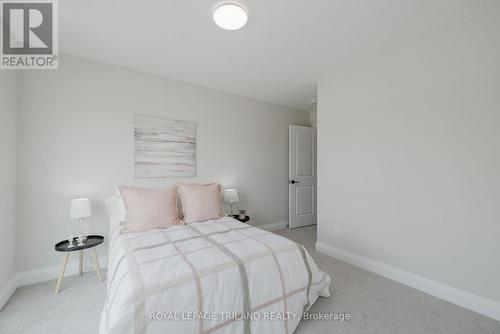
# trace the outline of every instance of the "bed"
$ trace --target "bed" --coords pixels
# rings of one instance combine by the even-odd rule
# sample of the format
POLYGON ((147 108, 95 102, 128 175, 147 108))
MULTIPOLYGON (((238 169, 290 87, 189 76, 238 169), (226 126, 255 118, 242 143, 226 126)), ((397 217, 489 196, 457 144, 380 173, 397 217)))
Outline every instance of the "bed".
POLYGON ((303 312, 309 309, 319 296, 329 297, 330 276, 318 269, 314 261, 303 246, 285 238, 227 217, 210 221, 133 233, 120 233, 119 220, 112 200, 107 202, 111 222, 109 235, 107 297, 101 317, 100 334, 185 333, 293 333, 301 319, 303 312))

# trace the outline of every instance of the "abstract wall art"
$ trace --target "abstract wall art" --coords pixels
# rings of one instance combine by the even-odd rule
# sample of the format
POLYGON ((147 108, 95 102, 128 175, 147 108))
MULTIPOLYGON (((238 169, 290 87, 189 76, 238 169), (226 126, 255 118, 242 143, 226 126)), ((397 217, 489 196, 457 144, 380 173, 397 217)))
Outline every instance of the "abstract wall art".
POLYGON ((165 118, 140 115, 134 115, 134 128, 135 178, 142 178, 192 177, 196 175, 196 123, 178 120, 174 120, 165 118))

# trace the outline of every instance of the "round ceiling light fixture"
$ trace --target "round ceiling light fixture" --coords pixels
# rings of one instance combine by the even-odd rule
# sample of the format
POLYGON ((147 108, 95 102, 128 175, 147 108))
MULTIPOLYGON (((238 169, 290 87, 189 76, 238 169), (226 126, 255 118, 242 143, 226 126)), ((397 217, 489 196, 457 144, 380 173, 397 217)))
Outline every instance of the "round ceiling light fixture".
POLYGON ((246 10, 240 5, 235 3, 223 3, 215 8, 213 15, 214 22, 220 27, 227 30, 237 30, 245 26, 248 20, 248 14, 246 10))

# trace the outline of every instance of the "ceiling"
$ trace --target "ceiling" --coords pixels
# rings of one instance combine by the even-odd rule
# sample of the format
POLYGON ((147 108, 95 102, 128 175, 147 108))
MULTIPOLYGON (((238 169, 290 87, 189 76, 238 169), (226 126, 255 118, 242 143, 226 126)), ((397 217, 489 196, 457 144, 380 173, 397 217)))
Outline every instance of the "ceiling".
POLYGON ((62 52, 92 59, 207 87, 308 111, 315 109, 311 102, 316 96, 316 83, 322 75, 342 72, 390 52, 443 32, 479 19, 500 8, 500 1, 495 0, 237 0, 249 10, 249 23, 239 31, 225 31, 216 26, 212 20, 212 12, 219 0, 152 0, 148 1, 126 0, 59 0, 60 21, 60 48, 62 52))

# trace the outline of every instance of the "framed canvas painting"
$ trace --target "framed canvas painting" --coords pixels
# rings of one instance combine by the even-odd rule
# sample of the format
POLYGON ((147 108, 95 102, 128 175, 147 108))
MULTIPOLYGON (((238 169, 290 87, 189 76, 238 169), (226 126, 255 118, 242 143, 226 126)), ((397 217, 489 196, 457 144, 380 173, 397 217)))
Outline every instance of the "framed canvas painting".
POLYGON ((151 116, 138 115, 134 115, 134 152, 135 178, 142 178, 192 177, 196 175, 196 123, 151 116))

